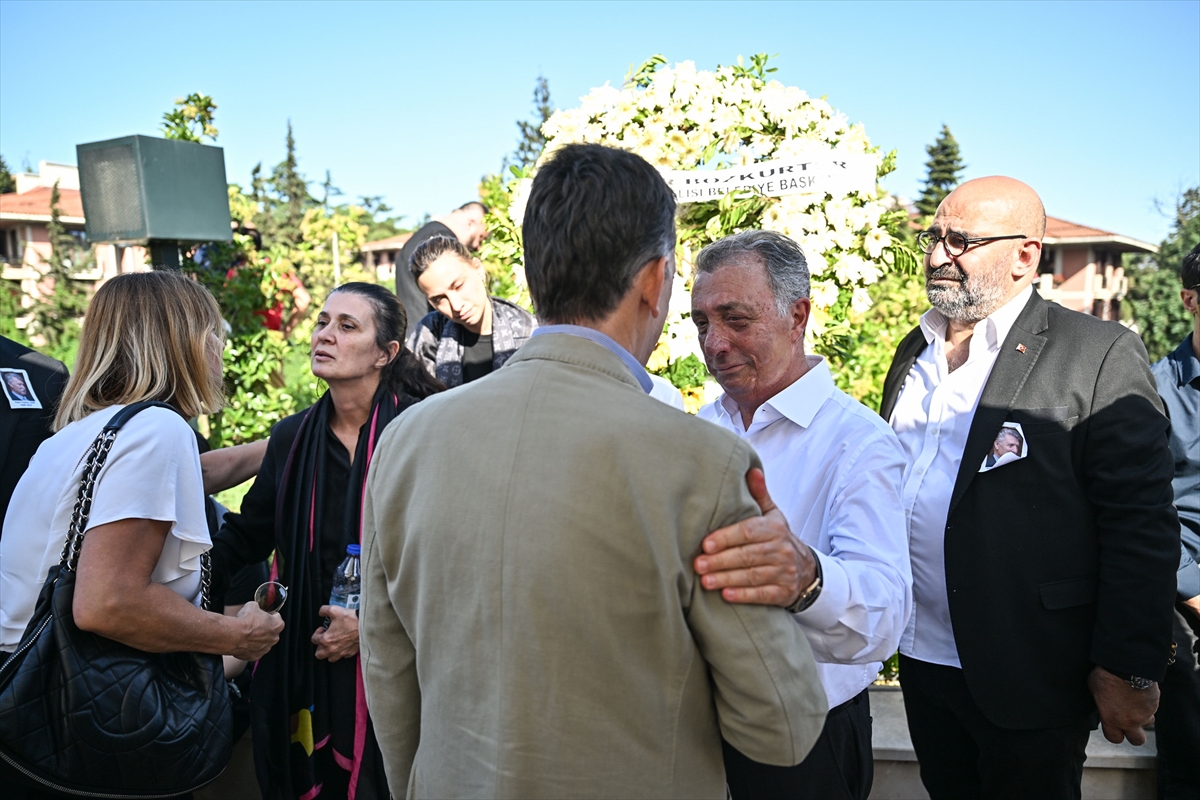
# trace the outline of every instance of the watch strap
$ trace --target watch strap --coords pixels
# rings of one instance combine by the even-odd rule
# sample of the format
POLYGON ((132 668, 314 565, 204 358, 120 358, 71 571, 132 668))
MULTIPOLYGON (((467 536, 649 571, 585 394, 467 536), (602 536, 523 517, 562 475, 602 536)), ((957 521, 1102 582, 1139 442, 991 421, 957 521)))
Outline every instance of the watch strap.
POLYGON ((823 585, 823 572, 820 558, 815 550, 811 550, 815 568, 815 574, 813 582, 801 592, 796 601, 785 609, 790 613, 794 614, 802 612, 812 606, 820 595, 823 585))

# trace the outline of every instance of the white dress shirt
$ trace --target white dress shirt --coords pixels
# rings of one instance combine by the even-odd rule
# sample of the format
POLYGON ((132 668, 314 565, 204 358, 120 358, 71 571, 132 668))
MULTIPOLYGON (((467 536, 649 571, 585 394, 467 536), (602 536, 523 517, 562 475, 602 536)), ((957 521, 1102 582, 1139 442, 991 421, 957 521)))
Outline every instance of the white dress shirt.
POLYGON ((808 356, 809 372, 758 408, 747 430, 735 403, 727 394, 700 410, 699 416, 734 432, 752 445, 763 462, 768 490, 795 535, 811 548, 823 567, 823 588, 814 605, 794 616, 807 635, 831 709, 854 697, 874 681, 883 660, 895 652, 911 608, 911 577, 905 521, 899 493, 906 461, 896 437, 880 417, 835 387, 827 363, 820 356, 808 356))
POLYGON ((930 663, 961 668, 950 617, 945 573, 944 540, 949 506, 975 410, 1003 342, 1033 290, 1029 287, 974 327, 967 360, 952 373, 948 368, 945 343, 948 320, 938 309, 929 309, 919 322, 928 345, 910 367, 890 420, 909 461, 904 475, 903 502, 908 521, 913 581, 913 613, 899 645, 901 654, 930 663))

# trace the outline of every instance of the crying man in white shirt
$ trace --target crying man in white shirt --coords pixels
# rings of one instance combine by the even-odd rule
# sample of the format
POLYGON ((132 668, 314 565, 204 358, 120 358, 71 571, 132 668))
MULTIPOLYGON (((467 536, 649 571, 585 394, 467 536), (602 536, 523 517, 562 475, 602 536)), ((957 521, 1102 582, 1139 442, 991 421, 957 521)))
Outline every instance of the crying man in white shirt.
POLYGON ((754 762, 727 744, 724 748, 728 783, 734 800, 777 794, 797 798, 868 797, 873 773, 868 689, 883 662, 895 652, 912 607, 912 584, 905 514, 901 494, 906 457, 893 430, 875 413, 836 388, 825 359, 805 353, 804 338, 810 315, 809 276, 804 254, 794 240, 773 231, 745 231, 712 244, 697 256, 691 316, 698 330, 708 369, 725 392, 699 415, 749 441, 763 461, 765 476, 753 469, 747 480, 765 515, 710 533, 695 564, 705 589, 720 590, 727 601, 780 605, 792 612, 809 640, 831 709, 820 740, 804 763, 787 769, 754 762))

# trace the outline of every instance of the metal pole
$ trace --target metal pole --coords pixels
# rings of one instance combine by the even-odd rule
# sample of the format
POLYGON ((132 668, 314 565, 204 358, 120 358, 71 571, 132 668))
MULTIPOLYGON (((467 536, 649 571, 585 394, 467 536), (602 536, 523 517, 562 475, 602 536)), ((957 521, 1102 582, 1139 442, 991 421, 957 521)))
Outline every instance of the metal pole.
POLYGON ((341 274, 338 233, 334 230, 332 238, 333 270, 334 268, 335 286, 341 284, 341 274))
POLYGON ((179 270, 181 265, 181 256, 179 242, 168 240, 159 240, 151 239, 148 243, 149 254, 151 266, 156 269, 179 270))

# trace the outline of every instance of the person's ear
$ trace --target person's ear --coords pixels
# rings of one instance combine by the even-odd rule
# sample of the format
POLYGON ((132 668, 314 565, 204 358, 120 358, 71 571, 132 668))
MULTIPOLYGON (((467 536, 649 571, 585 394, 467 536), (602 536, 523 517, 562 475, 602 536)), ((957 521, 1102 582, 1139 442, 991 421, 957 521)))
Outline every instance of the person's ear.
POLYGON ((380 355, 376 362, 376 367, 380 369, 384 368, 395 359, 400 351, 401 346, 398 341, 393 340, 388 343, 387 350, 380 355))
POLYGON ((791 333, 794 341, 803 340, 811 315, 811 302, 809 298, 802 297, 797 299, 792 305, 790 311, 791 333))
POLYGON ((1200 290, 1194 289, 1181 289, 1181 297, 1184 307, 1189 314, 1195 315, 1200 312, 1200 290))
POLYGON ((1035 273, 1041 261, 1042 242, 1032 239, 1028 239, 1021 243, 1017 258, 1012 264, 1012 276, 1015 281, 1020 281, 1032 271, 1035 273))
POLYGON ((635 278, 635 288, 639 293, 640 299, 648 305, 651 309, 652 316, 658 317, 659 302, 666 280, 667 256, 661 256, 647 262, 635 278))

